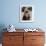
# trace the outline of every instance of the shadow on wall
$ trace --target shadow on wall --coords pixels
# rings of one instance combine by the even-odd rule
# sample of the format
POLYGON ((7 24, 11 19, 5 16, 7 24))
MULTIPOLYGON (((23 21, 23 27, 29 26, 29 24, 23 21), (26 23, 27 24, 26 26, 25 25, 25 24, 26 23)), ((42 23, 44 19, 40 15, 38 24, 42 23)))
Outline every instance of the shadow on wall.
POLYGON ((3 32, 6 32, 6 28, 5 30, 3 29, 7 27, 3 24, 0 24, 0 43, 2 43, 2 40, 3 32))

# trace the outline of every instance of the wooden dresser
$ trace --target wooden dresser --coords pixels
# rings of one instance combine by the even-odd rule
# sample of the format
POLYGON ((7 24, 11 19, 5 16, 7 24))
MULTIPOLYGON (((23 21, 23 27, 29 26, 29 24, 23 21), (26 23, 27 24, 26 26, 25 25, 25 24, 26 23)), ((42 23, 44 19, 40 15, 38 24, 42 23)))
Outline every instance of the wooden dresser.
POLYGON ((45 42, 44 38, 45 39, 44 35, 45 37, 44 33, 45 34, 44 32, 3 32, 3 40, 2 45, 5 46, 44 46, 44 40, 45 42))

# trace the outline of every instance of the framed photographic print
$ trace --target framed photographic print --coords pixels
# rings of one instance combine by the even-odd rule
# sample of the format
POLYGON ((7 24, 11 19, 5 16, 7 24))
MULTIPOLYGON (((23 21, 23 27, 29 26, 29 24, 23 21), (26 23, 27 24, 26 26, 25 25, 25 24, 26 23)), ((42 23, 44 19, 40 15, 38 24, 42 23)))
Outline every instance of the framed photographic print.
POLYGON ((32 5, 20 5, 20 22, 33 22, 34 20, 34 6, 32 5))

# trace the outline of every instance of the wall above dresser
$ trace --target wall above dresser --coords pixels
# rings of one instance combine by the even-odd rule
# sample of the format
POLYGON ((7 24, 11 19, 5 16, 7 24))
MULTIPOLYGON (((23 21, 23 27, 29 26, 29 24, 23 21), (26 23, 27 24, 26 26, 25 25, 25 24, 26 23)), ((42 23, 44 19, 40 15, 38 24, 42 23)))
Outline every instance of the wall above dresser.
POLYGON ((3 24, 6 26, 10 24, 12 24, 17 28, 23 28, 21 29, 25 28, 34 27, 38 27, 40 25, 42 27, 46 28, 46 20, 45 22, 46 18, 46 7, 45 3, 46 5, 46 0, 34 0, 36 1, 32 0, 0 0, 0 25, 3 24), (19 20, 19 16, 20 14, 19 13, 20 9, 18 8, 20 8, 20 4, 27 4, 34 5, 34 14, 35 18, 34 22, 30 23, 21 23, 19 20))

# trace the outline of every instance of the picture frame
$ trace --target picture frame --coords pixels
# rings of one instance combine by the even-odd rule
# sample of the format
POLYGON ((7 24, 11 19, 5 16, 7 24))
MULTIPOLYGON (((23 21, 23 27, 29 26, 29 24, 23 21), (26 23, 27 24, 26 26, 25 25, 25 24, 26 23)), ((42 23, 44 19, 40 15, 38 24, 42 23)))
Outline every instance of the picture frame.
POLYGON ((32 5, 20 5, 20 22, 33 22, 34 20, 34 6, 32 5))

